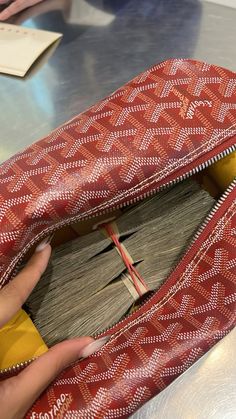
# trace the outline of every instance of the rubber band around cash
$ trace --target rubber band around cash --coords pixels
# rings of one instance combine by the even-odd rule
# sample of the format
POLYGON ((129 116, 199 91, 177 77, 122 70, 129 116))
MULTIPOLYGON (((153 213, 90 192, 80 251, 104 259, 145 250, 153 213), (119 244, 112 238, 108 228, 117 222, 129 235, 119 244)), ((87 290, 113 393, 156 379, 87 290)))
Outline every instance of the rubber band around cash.
POLYGON ((114 222, 106 224, 100 225, 105 235, 111 239, 114 244, 116 249, 120 255, 128 271, 127 273, 121 275, 121 279, 134 299, 135 300, 142 296, 149 291, 148 287, 144 280, 135 267, 134 262, 131 256, 125 246, 119 240, 119 233, 117 224, 114 222))

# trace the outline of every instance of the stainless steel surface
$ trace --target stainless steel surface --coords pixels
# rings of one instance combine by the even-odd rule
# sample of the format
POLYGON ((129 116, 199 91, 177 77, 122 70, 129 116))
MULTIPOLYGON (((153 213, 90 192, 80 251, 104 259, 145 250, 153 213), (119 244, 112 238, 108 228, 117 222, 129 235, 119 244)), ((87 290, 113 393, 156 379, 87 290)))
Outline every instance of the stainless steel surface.
POLYGON ((236 366, 235 359, 236 337, 236 328, 231 333, 216 345, 204 356, 201 359, 150 402, 143 406, 137 413, 132 416, 132 419, 225 419, 236 419, 236 366))
MULTIPOLYGON (((47 0, 47 8, 59 8, 43 14, 42 6, 30 9, 12 21, 26 26, 63 32, 64 38, 49 60, 22 80, 16 78, 0 75, 0 162, 13 154, 34 141, 115 89, 138 73, 155 63, 171 57, 193 57, 227 67, 236 71, 235 41, 236 37, 236 9, 208 2, 203 2, 196 0, 69 0, 47 0)), ((207 418, 222 419, 236 418, 236 366, 234 358, 234 349, 236 345, 236 332, 234 331, 220 342, 214 349, 164 391, 141 409, 133 418, 186 419, 203 419, 207 418)), ((227 0, 226 4, 233 5, 234 0, 227 0)))
POLYGON ((228 67, 236 70, 235 45, 236 27, 235 22, 236 10, 230 8, 194 0, 73 0, 58 0, 58 6, 65 10, 56 10, 29 18, 30 11, 33 15, 39 13, 38 9, 31 9, 13 22, 22 22, 22 25, 64 32, 64 39, 46 64, 25 79, 21 79, 0 75, 0 161, 4 160, 84 109, 154 63, 172 57, 194 57, 228 67))

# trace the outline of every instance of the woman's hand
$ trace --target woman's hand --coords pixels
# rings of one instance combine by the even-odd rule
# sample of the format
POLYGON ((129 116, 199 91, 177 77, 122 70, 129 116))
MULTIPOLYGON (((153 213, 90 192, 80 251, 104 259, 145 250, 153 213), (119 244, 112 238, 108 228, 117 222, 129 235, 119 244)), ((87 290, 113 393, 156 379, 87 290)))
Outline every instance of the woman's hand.
MULTIPOLYGON (((71 0, 13 0, 0 14, 0 21, 4 21, 10 19, 9 23, 18 25, 26 20, 51 11, 58 10, 62 10, 65 17, 69 14, 71 4, 71 0)), ((8 0, 0 0, 0 6, 8 3, 8 0)))
MULTIPOLYGON (((0 382, 0 416, 5 419, 22 418, 38 397, 42 392, 59 373, 66 367, 81 357, 85 358, 101 348, 108 339, 104 338, 95 341, 90 337, 82 337, 62 342, 54 346, 44 354, 38 358, 18 375, 0 382)), ((39 280, 46 268, 51 254, 51 247, 45 240, 37 248, 35 252, 23 270, 10 282, 0 291, 0 327, 10 320, 13 315, 19 310, 39 280)))
MULTIPOLYGON (((29 18, 33 15, 38 15, 49 12, 55 10, 62 10, 67 14, 70 9, 71 4, 71 0, 14 0, 9 3, 9 0, 0 0, 0 5, 6 5, 6 7, 0 14, 0 21, 4 21, 7 20, 26 9, 25 14, 24 18, 19 21, 23 21, 29 18), (32 9, 32 14, 31 12, 32 9)), ((12 23, 18 24, 18 22, 14 22, 12 23)))
MULTIPOLYGON (((9 4, 0 14, 0 21, 6 20, 10 18, 13 14, 14 15, 27 8, 35 5, 43 1, 44 0, 15 0, 9 4)), ((0 0, 0 5, 3 5, 9 3, 9 0, 0 0)))

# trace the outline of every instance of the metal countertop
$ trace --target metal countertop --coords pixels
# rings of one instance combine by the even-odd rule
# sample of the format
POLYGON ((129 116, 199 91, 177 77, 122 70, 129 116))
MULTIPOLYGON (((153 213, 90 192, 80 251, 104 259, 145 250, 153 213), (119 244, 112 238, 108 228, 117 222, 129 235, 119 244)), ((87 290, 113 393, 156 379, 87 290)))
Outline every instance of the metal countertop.
MULTIPOLYGON (((236 9, 221 6, 210 3, 202 3, 197 0, 86 0, 54 0, 53 4, 68 5, 62 10, 55 10, 39 15, 40 9, 31 8, 11 23, 20 23, 26 26, 63 32, 64 36, 62 41, 47 63, 37 71, 31 73, 24 79, 0 75, 0 161, 4 161, 13 154, 49 132, 96 101, 111 92, 136 75, 153 64, 171 57, 193 57, 236 70, 235 44, 236 34, 236 9), (29 14, 37 15, 30 19, 29 14)), ((53 0, 47 0, 48 4, 53 0)))

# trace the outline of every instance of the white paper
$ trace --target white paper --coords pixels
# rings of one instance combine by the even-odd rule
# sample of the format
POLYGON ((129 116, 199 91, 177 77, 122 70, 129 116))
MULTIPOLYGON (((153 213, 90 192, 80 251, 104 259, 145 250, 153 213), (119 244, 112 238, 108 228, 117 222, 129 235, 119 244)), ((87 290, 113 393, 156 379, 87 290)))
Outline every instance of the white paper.
POLYGON ((0 72, 23 77, 38 57, 51 45, 63 35, 58 33, 23 27, 4 23, 0 23, 0 72))

